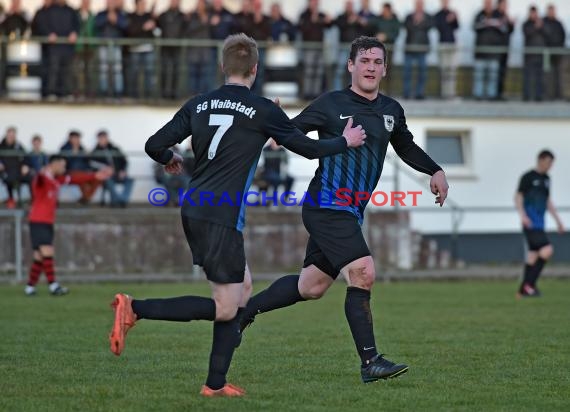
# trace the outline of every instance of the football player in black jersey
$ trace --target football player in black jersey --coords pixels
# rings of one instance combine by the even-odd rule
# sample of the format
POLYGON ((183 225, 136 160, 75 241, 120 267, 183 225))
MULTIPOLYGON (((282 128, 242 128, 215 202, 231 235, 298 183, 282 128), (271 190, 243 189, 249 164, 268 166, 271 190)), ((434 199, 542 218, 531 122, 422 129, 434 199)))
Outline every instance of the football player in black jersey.
POLYGON ((328 156, 346 152, 348 148, 363 146, 366 136, 362 126, 352 127, 352 119, 331 139, 320 141, 307 138, 275 103, 251 93, 250 89, 255 79, 258 59, 258 52, 256 42, 243 34, 228 37, 224 44, 222 66, 227 83, 215 91, 194 97, 183 106, 168 123, 147 140, 145 149, 148 155, 157 162, 164 164, 167 172, 178 173, 182 171, 183 158, 168 149, 192 135, 195 164, 188 190, 183 197, 182 224, 191 249, 194 263, 203 267, 212 289, 212 298, 189 296, 166 299, 135 300, 124 294, 117 294, 113 303, 115 310, 115 321, 110 337, 111 350, 118 356, 123 350, 127 331, 140 319, 180 321, 207 320, 214 322, 213 341, 207 380, 200 393, 205 396, 243 396, 244 390, 226 382, 226 376, 239 335, 238 307, 244 307, 251 293, 251 276, 246 266, 242 232, 245 222, 246 194, 252 181, 262 150, 269 137, 274 138, 278 144, 308 158, 328 156))
POLYGON ((375 342, 370 304, 371 289, 376 276, 373 259, 360 229, 368 199, 356 192, 372 194, 380 178, 388 144, 392 145, 399 157, 413 169, 431 175, 430 188, 437 197, 435 202, 443 206, 449 188, 444 172, 413 140, 413 136, 407 128, 403 107, 392 98, 379 94, 379 83, 386 73, 386 47, 374 37, 359 37, 352 43, 348 64, 352 85, 342 90, 326 93, 317 99, 292 121, 303 132, 318 131, 319 139, 327 140, 338 134, 347 118, 352 118, 366 129, 367 138, 363 146, 349 149, 347 152, 320 159, 318 168, 307 190, 314 202, 304 202, 302 213, 304 224, 310 234, 301 275, 285 276, 274 282, 270 287, 251 298, 242 314, 240 331, 251 323, 256 315, 302 301, 321 298, 341 272, 348 283, 345 304, 345 312, 361 363, 361 377, 364 383, 398 376, 406 372, 409 366, 391 362, 380 353, 375 342), (346 201, 346 192, 354 196, 350 202, 346 201))
POLYGON ((523 278, 516 297, 539 297, 540 293, 536 284, 544 266, 553 254, 554 250, 545 232, 545 214, 547 209, 554 218, 559 232, 563 233, 565 229, 550 196, 550 179, 547 173, 553 165, 554 155, 550 150, 543 150, 538 155, 536 167, 526 173, 521 177, 515 198, 515 204, 520 217, 528 248, 523 278))

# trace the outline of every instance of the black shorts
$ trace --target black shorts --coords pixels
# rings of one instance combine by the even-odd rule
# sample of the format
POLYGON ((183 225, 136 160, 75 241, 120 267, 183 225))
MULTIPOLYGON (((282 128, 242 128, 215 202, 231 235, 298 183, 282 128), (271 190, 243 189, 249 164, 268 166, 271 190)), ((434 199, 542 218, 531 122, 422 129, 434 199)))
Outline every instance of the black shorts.
POLYGON ((182 220, 184 231, 193 256, 193 263, 204 268, 207 279, 213 282, 222 284, 241 283, 244 281, 244 276, 246 263, 243 236, 241 232, 236 229, 211 222, 189 218, 183 215, 182 220))
POLYGON ((338 277, 341 269, 354 260, 371 255, 356 216, 347 211, 341 211, 322 208, 314 209, 305 207, 302 212, 303 222, 310 236, 308 242, 303 267, 314 265, 334 279, 338 277))
POLYGON ((46 246, 53 245, 54 233, 54 227, 52 224, 44 223, 37 223, 29 222, 30 230, 30 234, 32 246, 33 250, 38 250, 40 246, 46 246))
POLYGON ((544 230, 540 229, 523 229, 524 236, 527 242, 528 248, 531 251, 537 251, 541 249, 541 248, 550 244, 550 242, 544 230))

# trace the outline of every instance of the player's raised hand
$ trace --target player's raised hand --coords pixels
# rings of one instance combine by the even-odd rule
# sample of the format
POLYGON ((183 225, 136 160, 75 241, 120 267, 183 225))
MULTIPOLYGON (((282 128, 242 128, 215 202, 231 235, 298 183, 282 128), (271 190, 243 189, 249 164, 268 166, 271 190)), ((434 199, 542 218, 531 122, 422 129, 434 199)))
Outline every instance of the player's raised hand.
POLYGON ((165 171, 170 174, 179 175, 182 173, 183 169, 183 160, 182 156, 177 153, 174 153, 172 158, 171 159, 164 167, 165 171))
POLYGON ((438 170, 432 177, 430 181, 430 187, 431 191, 436 197, 435 203, 440 205, 442 207, 447 197, 449 186, 445 174, 442 170, 438 170))
POLYGON ((277 96, 274 100, 274 103, 279 107, 281 107, 279 98, 277 96))
POLYGON ((366 138, 366 134, 364 130, 361 125, 355 126, 357 127, 352 127, 353 123, 352 117, 350 117, 347 122, 347 123, 343 132, 343 137, 345 137, 348 147, 358 147, 363 145, 366 138))

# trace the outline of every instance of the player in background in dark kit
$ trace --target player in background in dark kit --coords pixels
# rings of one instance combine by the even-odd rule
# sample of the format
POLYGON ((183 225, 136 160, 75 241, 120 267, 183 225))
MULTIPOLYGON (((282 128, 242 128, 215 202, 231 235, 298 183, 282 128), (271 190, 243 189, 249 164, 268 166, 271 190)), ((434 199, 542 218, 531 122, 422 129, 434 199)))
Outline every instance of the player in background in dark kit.
POLYGON ((28 281, 25 290, 26 295, 31 296, 36 295, 36 285, 43 270, 46 275, 49 285, 49 290, 52 295, 57 296, 68 294, 68 289, 59 285, 55 277, 54 254, 54 225, 60 185, 65 184, 78 184, 106 180, 111 174, 109 167, 96 173, 90 172, 78 172, 71 176, 65 175, 66 167, 66 159, 60 155, 54 155, 49 158, 48 163, 34 178, 31 185, 32 200, 29 215, 30 234, 33 251, 33 262, 30 269, 28 281))
POLYGON ((226 84, 209 93, 192 98, 175 114, 174 118, 147 141, 145 149, 151 158, 166 166, 166 172, 174 173, 182 171, 183 158, 168 149, 192 135, 192 145, 195 157, 195 165, 182 209, 182 223, 192 254, 194 263, 203 267, 212 289, 212 298, 189 296, 166 299, 133 300, 129 295, 119 294, 115 295, 115 322, 110 337, 111 351, 119 356, 123 349, 127 331, 140 319, 179 321, 207 320, 214 322, 213 339, 207 380, 200 393, 204 396, 242 396, 246 391, 227 382, 226 377, 239 335, 238 308, 244 306, 251 293, 251 276, 247 268, 242 233, 245 223, 245 203, 243 197, 251 185, 262 149, 269 138, 273 137, 277 143, 305 157, 313 158, 333 155, 346 152, 348 147, 357 147, 362 145, 366 136, 361 126, 351 128, 352 120, 335 136, 325 141, 312 140, 297 129, 282 110, 271 101, 256 95, 250 91, 257 74, 258 52, 256 42, 242 33, 227 38, 223 46, 222 69, 226 77, 226 84))
POLYGON ((431 175, 430 189, 437 196, 435 202, 443 205, 447 195, 448 186, 444 172, 413 140, 413 136, 407 127, 403 109, 397 101, 379 93, 380 80, 386 75, 386 47, 374 37, 359 37, 352 43, 348 66, 352 82, 351 87, 323 94, 292 121, 304 132, 318 131, 319 139, 327 141, 342 130, 345 119, 352 118, 367 130, 367 139, 362 147, 350 149, 344 153, 320 159, 318 168, 309 186, 308 192, 314 200, 321 196, 322 200, 319 204, 303 203, 303 222, 309 233, 305 260, 300 275, 286 276, 277 280, 267 289, 252 297, 243 313, 240 331, 252 322, 256 315, 310 299, 319 299, 328 289, 341 272, 348 283, 345 304, 345 312, 361 362, 361 376, 364 383, 398 376, 409 370, 407 365, 394 363, 386 359, 378 350, 375 342, 370 304, 371 291, 375 278, 374 262, 363 235, 361 228, 368 199, 361 199, 356 192, 371 194, 378 184, 389 142, 404 162, 416 170, 431 175))
POLYGON ((545 214, 547 209, 555 219, 559 233, 564 233, 564 226, 550 197, 550 179, 547 173, 552 166, 554 159, 553 153, 548 150, 544 150, 539 153, 535 169, 529 171, 521 177, 515 199, 515 204, 521 220, 524 234, 527 244, 527 252, 523 278, 516 297, 537 297, 541 295, 536 285, 538 279, 544 266, 553 254, 554 250, 545 232, 545 214))

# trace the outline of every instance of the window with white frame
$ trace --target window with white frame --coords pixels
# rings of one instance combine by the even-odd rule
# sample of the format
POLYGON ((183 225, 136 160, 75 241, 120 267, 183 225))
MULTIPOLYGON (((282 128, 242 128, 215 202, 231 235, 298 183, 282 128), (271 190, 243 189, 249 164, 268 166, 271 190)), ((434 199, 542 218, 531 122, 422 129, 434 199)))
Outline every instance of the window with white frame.
POLYGON ((471 135, 469 131, 465 130, 428 130, 426 136, 426 152, 439 164, 447 171, 462 173, 470 173, 472 166, 471 141, 471 135))

